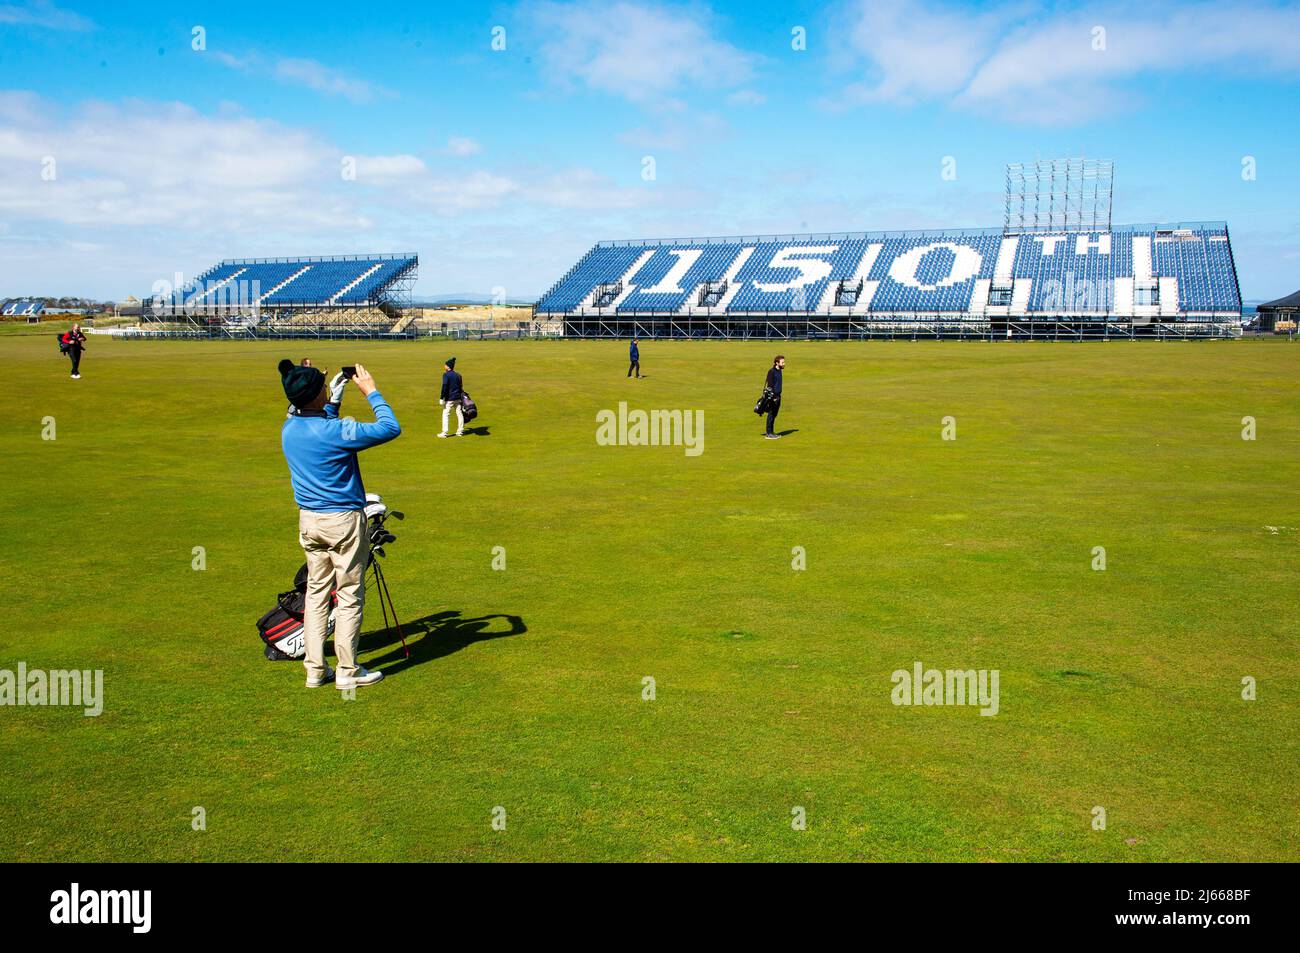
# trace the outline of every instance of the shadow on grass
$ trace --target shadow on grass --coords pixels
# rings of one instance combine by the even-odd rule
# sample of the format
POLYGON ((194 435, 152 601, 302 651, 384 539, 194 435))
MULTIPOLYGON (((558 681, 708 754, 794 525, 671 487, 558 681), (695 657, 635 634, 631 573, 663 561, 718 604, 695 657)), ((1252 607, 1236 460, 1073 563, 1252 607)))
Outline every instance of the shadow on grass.
POLYGON ((478 426, 480 427, 467 428, 463 431, 465 435, 483 436, 489 436, 489 426, 478 426))
POLYGON ((444 610, 401 624, 411 655, 407 657, 395 627, 364 632, 359 639, 359 655, 387 648, 391 650, 380 656, 366 660, 366 668, 382 669, 387 676, 407 668, 450 655, 476 642, 524 634, 528 629, 519 615, 497 613, 464 619, 459 610, 444 610))

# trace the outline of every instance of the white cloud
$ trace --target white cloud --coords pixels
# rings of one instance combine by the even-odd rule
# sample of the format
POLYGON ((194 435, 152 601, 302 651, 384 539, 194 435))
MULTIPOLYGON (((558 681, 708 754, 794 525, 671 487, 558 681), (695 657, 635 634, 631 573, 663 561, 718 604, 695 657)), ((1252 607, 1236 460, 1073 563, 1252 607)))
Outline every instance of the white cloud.
POLYGON ((440 214, 450 214, 496 207, 520 190, 520 184, 510 177, 482 170, 478 170, 467 175, 451 176, 426 176, 409 182, 404 186, 402 200, 418 206, 423 206, 440 214))
POLYGON ((652 126, 639 126, 617 135, 620 142, 638 149, 682 150, 713 146, 731 137, 733 129, 722 116, 714 113, 671 115, 662 118, 652 126))
POLYGON ((539 166, 465 169, 465 160, 408 154, 355 155, 310 130, 247 115, 228 104, 210 114, 183 104, 140 101, 86 103, 66 110, 31 93, 0 90, 0 297, 18 293, 84 294, 107 297, 140 292, 178 268, 194 272, 224 257, 402 250, 438 251, 438 275, 445 289, 502 283, 503 261, 514 260, 508 279, 522 293, 546 288, 572 261, 551 260, 592 238, 595 226, 628 210, 670 201, 670 190, 613 181, 588 169, 539 166), (516 233, 513 248, 485 255, 482 236, 507 220, 516 233), (42 178, 45 156, 55 160, 55 179, 42 178), (345 179, 344 158, 352 155, 356 179, 345 179))
POLYGON ((1100 110, 1116 100, 1116 83, 1146 73, 1188 73, 1223 67, 1254 71, 1300 73, 1296 50, 1300 35, 1300 7, 1280 8, 1254 4, 1236 5, 1202 3, 1153 11, 1148 7, 1136 12, 1118 9, 1072 13, 1012 33, 977 70, 957 102, 982 105, 1009 104, 1031 118, 1049 119, 1063 110, 1100 110), (1105 49, 1094 49, 1094 27, 1104 30, 1105 49))
POLYGON ((381 96, 391 96, 392 92, 375 84, 348 76, 315 60, 303 58, 283 58, 275 64, 274 74, 279 79, 307 87, 326 94, 341 96, 355 103, 368 103, 381 96))
POLYGON ((849 40, 853 49, 870 61, 871 77, 850 87, 849 98, 858 102, 885 101, 907 104, 934 96, 951 95, 962 88, 1002 31, 1011 23, 1014 14, 1009 10, 976 13, 920 4, 909 0, 860 0, 853 9, 849 40))
POLYGON ((224 66, 252 75, 269 77, 283 83, 307 87, 323 94, 345 98, 354 103, 362 104, 397 95, 392 91, 378 84, 350 76, 315 60, 304 58, 270 58, 256 51, 238 55, 215 48, 203 54, 224 66))
POLYGON ((867 77, 844 90, 843 103, 887 102, 905 105, 936 99, 1012 119, 1057 123, 1083 120, 1136 101, 1122 83, 1144 74, 1197 72, 1210 68, 1300 75, 1300 63, 1295 56, 1296 36, 1300 36, 1300 8, 1259 2, 1168 4, 1131 8, 1112 4, 1081 6, 1040 16, 1019 2, 975 10, 907 0, 858 0, 851 9, 850 46, 867 65, 867 77), (1104 49, 1096 49, 1098 37, 1104 38, 1104 49))
POLYGON ((234 69, 243 70, 249 70, 253 67, 254 63, 251 57, 241 57, 222 50, 214 50, 206 52, 206 55, 210 56, 222 64, 234 69))
POLYGON ((588 0, 567 4, 545 1, 524 7, 529 23, 546 38, 540 47, 546 74, 636 102, 651 103, 684 88, 731 88, 745 83, 754 73, 755 57, 725 40, 722 26, 707 8, 674 6, 618 0, 612 3, 588 0))
POLYGON ((459 136, 450 137, 444 150, 448 154, 460 157, 466 157, 477 154, 482 151, 481 145, 473 138, 459 136))
POLYGON ((93 23, 84 16, 58 7, 49 0, 33 0, 22 4, 0 4, 0 24, 19 26, 33 26, 62 31, 85 31, 93 28, 93 23))
POLYGON ((628 209, 652 204, 652 198, 644 189, 621 186, 606 177, 584 168, 571 168, 542 177, 525 191, 526 196, 550 206, 566 209, 596 209, 609 210, 628 209))
POLYGON ((411 179, 427 172, 427 165, 417 157, 406 154, 386 156, 356 156, 356 170, 358 180, 363 182, 392 183, 411 179))
MULTIPOLYGON (((221 219, 278 221, 296 202, 305 183, 325 177, 337 168, 329 149, 305 133, 271 122, 240 116, 207 117, 184 105, 132 102, 119 105, 91 103, 68 116, 27 94, 0 93, 0 112, 11 122, 0 142, 0 209, 7 217, 74 225, 201 225, 209 214, 221 219), (54 160, 55 178, 50 182, 41 177, 42 163, 47 156, 54 160)), ((353 217, 332 212, 330 203, 303 203, 297 217, 311 223, 355 221, 353 217)))

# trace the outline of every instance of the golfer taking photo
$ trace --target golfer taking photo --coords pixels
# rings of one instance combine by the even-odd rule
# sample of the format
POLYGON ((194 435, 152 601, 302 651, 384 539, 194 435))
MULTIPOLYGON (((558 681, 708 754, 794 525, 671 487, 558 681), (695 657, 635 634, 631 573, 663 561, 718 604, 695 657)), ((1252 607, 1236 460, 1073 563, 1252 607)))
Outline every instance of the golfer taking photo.
POLYGON ((304 619, 306 686, 316 688, 332 680, 340 691, 381 681, 383 672, 370 672, 356 663, 364 600, 364 574, 369 557, 364 508, 367 502, 357 459, 358 452, 388 442, 401 434, 400 425, 366 369, 357 364, 352 380, 369 402, 376 420, 371 424, 338 417, 339 404, 330 401, 331 389, 322 370, 285 359, 278 363, 285 395, 299 412, 283 421, 282 444, 299 510, 299 542, 306 556, 308 572, 304 619), (331 589, 337 592, 334 637, 337 672, 325 663, 324 648, 331 589))

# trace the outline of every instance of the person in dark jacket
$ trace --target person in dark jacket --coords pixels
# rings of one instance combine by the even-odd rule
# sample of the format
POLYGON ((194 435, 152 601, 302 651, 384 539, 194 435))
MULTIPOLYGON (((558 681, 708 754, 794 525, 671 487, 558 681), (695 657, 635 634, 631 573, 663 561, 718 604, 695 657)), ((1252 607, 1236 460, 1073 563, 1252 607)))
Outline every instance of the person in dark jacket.
POLYGON ((456 360, 453 356, 445 363, 440 396, 440 402, 443 408, 442 419, 442 430, 438 435, 439 439, 449 437, 448 431, 449 417, 452 407, 455 407, 458 423, 457 430, 454 435, 458 437, 463 435, 464 423, 464 415, 462 400, 464 394, 462 377, 455 369, 456 360))
POLYGON ((61 340, 66 346, 66 351, 71 361, 71 379, 80 379, 79 365, 86 338, 80 328, 79 324, 74 324, 71 329, 62 336, 61 340))
POLYGON ((637 338, 633 338, 630 344, 629 353, 630 363, 627 376, 631 377, 635 369, 637 379, 641 377, 640 371, 639 352, 639 346, 637 338))
POLYGON ((780 435, 774 433, 774 423, 780 408, 782 393, 782 382, 785 359, 783 355, 777 355, 772 366, 767 373, 765 384, 765 392, 768 396, 768 412, 766 418, 765 439, 779 439, 780 435))

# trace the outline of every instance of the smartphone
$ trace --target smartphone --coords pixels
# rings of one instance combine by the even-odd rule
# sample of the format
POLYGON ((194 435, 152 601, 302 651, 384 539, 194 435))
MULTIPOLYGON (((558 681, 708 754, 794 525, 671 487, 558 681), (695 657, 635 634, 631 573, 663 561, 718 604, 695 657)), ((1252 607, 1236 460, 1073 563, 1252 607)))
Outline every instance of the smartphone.
POLYGON ((354 378, 356 374, 356 366, 342 366, 341 371, 345 379, 350 380, 354 378))

